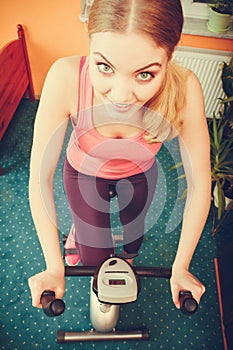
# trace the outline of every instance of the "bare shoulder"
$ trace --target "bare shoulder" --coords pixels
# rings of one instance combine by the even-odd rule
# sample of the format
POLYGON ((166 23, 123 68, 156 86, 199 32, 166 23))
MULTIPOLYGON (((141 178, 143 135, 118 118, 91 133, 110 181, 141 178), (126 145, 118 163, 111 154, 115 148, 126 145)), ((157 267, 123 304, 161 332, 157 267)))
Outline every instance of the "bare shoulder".
POLYGON ((71 83, 72 81, 76 81, 77 82, 79 77, 78 76, 79 71, 80 57, 78 56, 72 56, 68 57, 64 57, 59 59, 54 62, 49 70, 47 77, 47 79, 51 79, 50 80, 54 79, 58 82, 71 83))
POLYGON ((202 87, 199 79, 196 74, 192 71, 190 71, 188 77, 187 75, 186 88, 187 95, 186 96, 188 104, 195 105, 195 103, 198 103, 198 106, 195 107, 201 106, 200 107, 200 108, 204 108, 204 99, 202 87))
POLYGON ((186 102, 185 107, 182 114, 183 115, 183 119, 186 120, 191 118, 194 120, 205 117, 205 113, 204 98, 201 84, 198 77, 197 76, 194 72, 190 71, 189 72, 188 76, 187 74, 186 85, 186 102))
POLYGON ((197 76, 193 71, 189 70, 189 73, 187 77, 187 92, 189 93, 194 92, 202 94, 202 89, 201 84, 198 77, 197 76))
POLYGON ((202 89, 201 84, 198 78, 193 71, 189 71, 186 81, 185 91, 186 95, 186 100, 184 108, 180 111, 180 123, 181 129, 180 127, 179 135, 184 139, 189 142, 194 136, 194 140, 196 143, 196 134, 200 135, 202 130, 206 136, 207 131, 206 126, 206 118, 204 98, 202 89))
POLYGON ((61 98, 64 105, 65 103, 67 110, 71 113, 76 110, 77 106, 79 74, 80 56, 71 56, 67 57, 61 58, 55 61, 50 68, 46 77, 42 93, 42 100, 44 95, 50 96, 50 102, 54 99, 58 102, 61 98))
POLYGON ((77 68, 79 65, 81 57, 79 56, 70 56, 66 57, 63 57, 56 60, 52 65, 50 69, 50 71, 57 72, 61 73, 61 71, 65 70, 65 72, 69 72, 70 70, 77 69, 77 68))

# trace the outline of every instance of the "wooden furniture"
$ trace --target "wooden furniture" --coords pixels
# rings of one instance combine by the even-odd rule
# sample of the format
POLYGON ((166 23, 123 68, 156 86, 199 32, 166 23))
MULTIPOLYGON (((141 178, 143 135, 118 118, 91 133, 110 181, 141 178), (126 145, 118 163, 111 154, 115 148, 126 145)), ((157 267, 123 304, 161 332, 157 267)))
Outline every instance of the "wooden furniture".
POLYGON ((0 51, 0 140, 1 140, 13 116, 20 101, 27 91, 31 102, 35 99, 32 79, 28 56, 24 32, 22 25, 17 24, 18 39, 10 42, 3 47, 0 51))

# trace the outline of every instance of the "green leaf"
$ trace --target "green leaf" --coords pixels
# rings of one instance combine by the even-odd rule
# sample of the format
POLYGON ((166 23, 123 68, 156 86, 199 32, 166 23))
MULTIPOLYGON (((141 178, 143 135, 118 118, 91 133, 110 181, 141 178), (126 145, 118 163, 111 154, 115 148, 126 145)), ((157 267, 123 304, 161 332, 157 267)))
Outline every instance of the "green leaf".
POLYGON ((218 220, 220 220, 223 213, 225 209, 225 198, 224 193, 222 189, 222 185, 224 184, 217 183, 217 187, 218 203, 218 220))
POLYGON ((225 99, 221 99, 221 102, 219 102, 223 104, 226 103, 233 102, 233 96, 231 96, 225 99))
POLYGON ((170 167, 169 170, 173 170, 177 169, 182 166, 183 166, 182 160, 181 162, 179 162, 170 167))
POLYGON ((174 181, 178 181, 178 180, 186 178, 186 175, 184 174, 182 175, 181 175, 175 179, 174 180, 174 181))
POLYGON ((218 133, 217 122, 215 114, 214 113, 213 120, 213 134, 214 138, 213 138, 215 146, 218 150, 219 147, 219 142, 218 133))

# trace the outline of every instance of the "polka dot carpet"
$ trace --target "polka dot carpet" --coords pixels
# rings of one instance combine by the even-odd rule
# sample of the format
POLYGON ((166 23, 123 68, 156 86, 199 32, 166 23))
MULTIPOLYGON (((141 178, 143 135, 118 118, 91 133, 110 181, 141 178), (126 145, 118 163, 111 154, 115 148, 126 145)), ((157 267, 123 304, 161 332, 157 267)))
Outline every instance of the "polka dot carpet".
MULTIPOLYGON (((146 278, 142 278, 142 289, 137 302, 121 307, 118 329, 147 327, 150 332, 150 339, 146 341, 135 340, 102 342, 56 344, 56 330, 79 331, 91 329, 89 314, 89 278, 66 278, 66 292, 64 298, 66 309, 64 314, 56 318, 47 318, 42 311, 32 307, 27 280, 30 276, 41 271, 44 267, 43 257, 30 214, 28 199, 29 160, 35 112, 38 104, 23 99, 2 142, 1 164, 5 172, 1 178, 1 200, 0 265, 1 273, 0 344, 2 350, 61 349, 92 349, 127 350, 140 349, 187 350, 194 349, 219 350, 223 349, 213 261, 216 251, 216 243, 210 233, 212 220, 208 221, 192 262, 192 270, 203 282, 207 289, 197 313, 191 317, 184 316, 172 304, 168 280, 146 278)), ((175 254, 180 232, 181 212, 184 204, 181 199, 185 184, 176 180, 178 173, 170 168, 179 155, 177 143, 174 141, 163 146, 158 156, 159 172, 159 181, 154 199, 146 219, 146 233, 144 242, 139 255, 135 260, 135 264, 141 265, 170 267, 175 254)), ((64 150, 55 177, 55 191, 60 231, 66 233, 70 230, 71 220, 62 185, 62 163, 64 156, 64 150)), ((121 229, 117 212, 117 203, 113 200, 112 220, 113 232, 118 234, 121 229)))

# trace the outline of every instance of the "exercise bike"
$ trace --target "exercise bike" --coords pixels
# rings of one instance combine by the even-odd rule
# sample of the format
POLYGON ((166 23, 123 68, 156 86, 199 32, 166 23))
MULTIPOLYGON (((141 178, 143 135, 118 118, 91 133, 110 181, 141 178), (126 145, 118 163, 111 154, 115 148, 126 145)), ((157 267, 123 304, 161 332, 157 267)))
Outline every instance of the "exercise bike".
MULTIPOLYGON (((169 279, 171 276, 171 269, 160 267, 155 267, 131 266, 126 259, 132 259, 136 255, 118 255, 116 254, 105 260, 99 267, 89 266, 65 266, 65 276, 91 276, 90 303, 90 319, 93 327, 90 331, 82 332, 57 331, 57 343, 95 341, 120 340, 129 340, 133 339, 144 340, 149 340, 149 330, 145 328, 141 329, 133 330, 120 331, 116 329, 119 316, 120 305, 135 302, 140 292, 141 282, 141 277, 145 277, 164 278, 169 279)), ((52 291, 44 291, 41 297, 41 301, 43 309, 46 315, 52 317, 61 315, 65 310, 65 304, 63 300, 59 299, 55 299, 55 293, 52 291)), ((192 296, 191 292, 183 290, 179 294, 181 310, 185 315, 191 315, 197 311, 198 307, 198 303, 192 296)), ((110 188, 109 194, 111 199, 116 195, 114 189, 110 188)))

